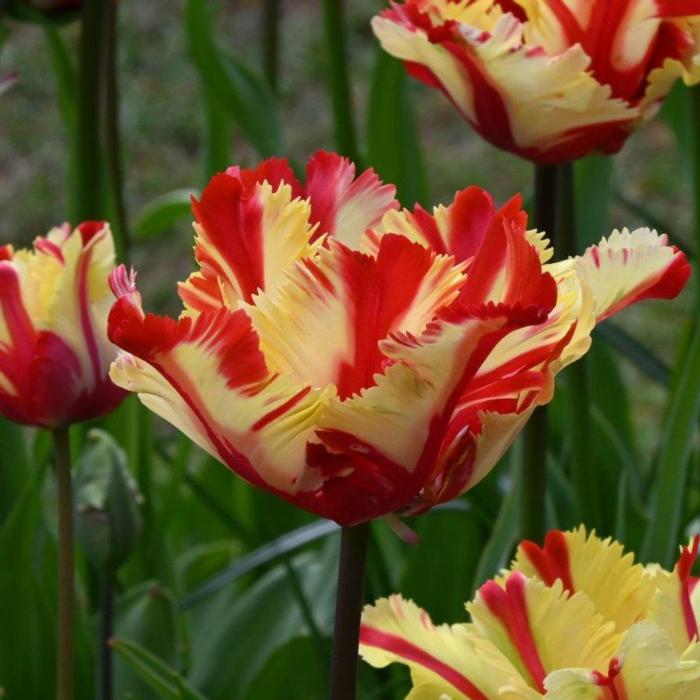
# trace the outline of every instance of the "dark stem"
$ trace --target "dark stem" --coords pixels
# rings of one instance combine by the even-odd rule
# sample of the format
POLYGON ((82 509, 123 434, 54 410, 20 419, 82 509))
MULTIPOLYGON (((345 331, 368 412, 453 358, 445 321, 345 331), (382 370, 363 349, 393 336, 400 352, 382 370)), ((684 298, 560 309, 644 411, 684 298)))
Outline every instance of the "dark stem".
POLYGON ((113 674, 112 651, 109 643, 113 635, 114 591, 112 573, 108 572, 102 575, 100 582, 100 670, 100 700, 113 700, 113 674))
POLYGON ((58 542, 58 614, 57 637, 57 700, 73 700, 74 696, 74 556, 72 479, 70 461, 70 451, 68 427, 60 427, 53 430, 57 492, 58 542))
POLYGON ((123 173, 119 116, 118 53, 118 0, 105 0, 105 25, 104 36, 105 46, 104 64, 106 157, 114 212, 115 235, 119 256, 124 262, 129 262, 130 246, 130 235, 123 188, 123 173))
POLYGON ((358 654, 361 616, 364 599, 364 582, 370 526, 369 522, 342 529, 335 616, 331 674, 331 700, 356 700, 358 654))
POLYGON ((339 152, 357 163, 358 159, 357 144, 353 119, 352 104, 348 71, 347 54, 345 41, 346 35, 344 16, 343 0, 323 0, 323 11, 328 61, 328 79, 331 96, 335 127, 336 141, 339 152))
MULTIPOLYGON (((546 468, 548 439, 548 427, 547 406, 540 406, 534 412, 523 432, 523 450, 520 462, 521 504, 521 538, 539 542, 543 541, 546 525, 545 517, 546 497, 546 468)), ((549 237, 553 239, 556 228, 558 169, 557 165, 536 165, 534 176, 535 191, 534 204, 534 227, 539 231, 546 232, 549 237)))
MULTIPOLYGON (((692 133, 692 174, 694 213, 693 231, 694 245, 696 255, 700 256, 700 194, 697 187, 700 186, 700 135, 697 128, 693 128, 692 133)), ((697 125, 700 118, 700 85, 691 89, 691 123, 697 125)), ((698 295, 700 295, 700 286, 698 289, 698 295)))
MULTIPOLYGON (((571 471, 575 492, 576 519, 591 528, 596 528, 600 534, 605 534, 600 499, 600 479, 596 471, 596 463, 592 456, 591 438, 592 434, 592 423, 590 410, 592 405, 589 364, 585 356, 567 368, 565 374, 568 383, 569 399, 567 403, 569 414, 569 426, 571 438, 571 471)), ((555 250, 561 259, 577 255, 576 220, 573 163, 566 163, 558 166, 557 203, 557 220, 554 231, 555 250)))
POLYGON ((99 219, 103 214, 101 199, 100 119, 100 81, 101 55, 103 44, 104 12, 105 0, 84 0, 82 12, 82 23, 79 55, 77 135, 76 153, 77 157, 76 183, 77 211, 79 220, 99 219))
POLYGON ((262 20, 263 48, 263 58, 264 72, 268 82, 273 91, 277 93, 279 81, 279 35, 281 4, 281 0, 264 0, 262 20))

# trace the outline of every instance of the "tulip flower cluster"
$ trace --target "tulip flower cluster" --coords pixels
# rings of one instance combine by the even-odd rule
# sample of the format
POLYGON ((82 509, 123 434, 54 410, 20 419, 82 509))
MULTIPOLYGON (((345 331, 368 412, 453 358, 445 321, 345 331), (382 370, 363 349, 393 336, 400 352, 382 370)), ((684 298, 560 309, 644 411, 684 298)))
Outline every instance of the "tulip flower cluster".
POLYGON ((124 351, 111 369, 112 379, 253 485, 264 488, 308 510, 348 526, 391 513, 416 514, 455 497, 482 479, 507 449, 536 406, 551 400, 554 374, 586 352, 594 325, 633 302, 650 297, 673 297, 683 288, 690 271, 685 256, 649 229, 615 232, 579 257, 556 263, 544 234, 529 230, 519 196, 498 210, 488 194, 474 186, 458 193, 450 206, 399 211, 392 186, 382 184, 371 169, 356 177, 354 165, 337 155, 319 152, 309 161, 305 186, 300 183, 285 161, 272 158, 253 170, 232 169, 214 177, 194 206, 198 270, 178 288, 185 307, 179 320, 144 314, 133 277, 122 266, 110 279, 118 300, 109 317, 109 338, 124 351))
POLYGON ((694 0, 408 0, 394 4, 373 20, 373 29, 387 52, 404 61, 409 72, 418 79, 443 91, 481 136, 498 147, 539 163, 554 163, 576 159, 595 151, 610 153, 618 151, 631 131, 654 114, 678 77, 690 86, 700 82, 700 2, 694 0))
POLYGON ((542 548, 530 542, 523 542, 510 569, 481 587, 467 607, 471 623, 434 626, 426 612, 397 595, 365 609, 361 631, 361 654, 372 665, 380 668, 396 661, 410 666, 414 688, 410 698, 450 698, 454 700, 537 700, 694 700, 700 696, 700 646, 698 636, 700 609, 697 581, 689 575, 698 553, 698 537, 683 551, 672 573, 655 566, 642 566, 616 542, 601 539, 581 528, 572 532, 550 531, 542 548))

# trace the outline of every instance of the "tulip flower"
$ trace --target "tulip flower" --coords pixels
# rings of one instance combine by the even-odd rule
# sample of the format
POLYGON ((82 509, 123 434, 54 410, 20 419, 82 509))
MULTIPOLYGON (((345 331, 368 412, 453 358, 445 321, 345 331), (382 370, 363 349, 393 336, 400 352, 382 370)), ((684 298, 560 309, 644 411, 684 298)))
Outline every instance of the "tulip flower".
POLYGON ((638 565, 619 543, 586 534, 583 528, 573 532, 550 531, 543 549, 530 542, 523 543, 510 570, 482 586, 467 607, 471 623, 435 626, 426 612, 397 595, 367 607, 362 620, 360 651, 365 660, 379 668, 398 661, 411 668, 413 690, 409 697, 479 700, 535 700, 540 697, 554 700, 691 700, 700 696, 700 647, 697 634, 698 601, 688 593, 695 586, 688 574, 697 555, 698 539, 682 553, 674 572, 638 565))
POLYGON ((654 114, 678 77, 690 86, 700 82, 700 2, 696 0, 630 0, 626 2, 555 0, 407 0, 380 13, 373 21, 373 29, 386 51, 404 62, 409 73, 421 81, 444 92, 468 122, 490 143, 538 163, 558 163, 573 160, 592 152, 617 153, 630 133, 654 114))
POLYGON ((109 227, 101 222, 86 222, 73 231, 65 224, 36 239, 33 250, 13 250, 11 246, 0 247, 0 413, 14 422, 51 428, 98 417, 114 409, 126 394, 109 380, 108 369, 117 352, 107 338, 107 316, 112 301, 107 278, 114 265, 114 245, 109 227))
POLYGON ((110 277, 117 300, 109 317, 109 338, 124 351, 112 366, 111 378, 250 483, 317 514, 348 526, 395 512, 413 515, 457 496, 484 477, 515 438, 536 405, 551 400, 554 373, 586 352, 594 324, 640 298, 676 296, 690 273, 684 255, 649 230, 616 232, 580 257, 554 264, 547 262, 552 253, 543 235, 530 231, 518 197, 497 211, 489 195, 476 187, 461 191, 450 206, 398 212, 392 189, 368 170, 355 179, 354 166, 339 156, 320 152, 308 163, 306 184, 302 187, 284 161, 270 159, 254 170, 233 169, 215 176, 193 207, 197 221, 195 255, 200 267, 179 289, 185 307, 179 320, 144 313, 134 278, 122 266, 110 277))

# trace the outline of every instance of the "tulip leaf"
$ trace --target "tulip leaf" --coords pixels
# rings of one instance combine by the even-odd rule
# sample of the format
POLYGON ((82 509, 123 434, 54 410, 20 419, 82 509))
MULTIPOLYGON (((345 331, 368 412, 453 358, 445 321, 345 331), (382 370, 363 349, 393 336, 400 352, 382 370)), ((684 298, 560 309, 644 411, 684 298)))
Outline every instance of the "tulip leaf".
MULTIPOLYGON (((274 653, 292 639, 310 636, 310 632, 294 598, 287 572, 283 566, 276 566, 246 590, 233 598, 225 590, 188 612, 191 632, 192 662, 189 681, 214 700, 226 700, 233 697, 242 697, 250 690, 257 675, 274 653), (221 658, 226 658, 226 663, 221 665, 221 658)), ((337 569, 338 539, 337 534, 318 552, 307 552, 292 559, 306 600, 313 601, 313 612, 317 626, 325 636, 329 636, 332 623, 335 592, 334 580, 337 569)))
POLYGON ((610 194, 613 176, 614 159, 607 156, 590 156, 575 162, 574 168, 574 181, 576 204, 576 227, 579 252, 588 247, 597 244, 603 236, 607 236, 609 232, 610 204, 610 194))
MULTIPOLYGON (((137 644, 169 665, 175 666, 178 656, 178 625, 176 619, 174 602, 171 594, 154 582, 146 582, 136 586, 128 591, 120 598, 116 607, 115 636, 137 644)), ((141 700, 149 700, 155 697, 152 687, 140 677, 134 674, 127 664, 118 661, 115 665, 115 691, 117 697, 125 697, 130 693, 141 700)))
POLYGON ((687 494, 686 490, 689 462, 697 431, 697 426, 700 415, 700 324, 696 323, 691 341, 678 380, 674 385, 664 428, 656 477, 652 492, 651 514, 642 552, 642 556, 645 560, 659 563, 663 566, 672 567, 678 542, 687 494))
POLYGON ((432 513, 429 517, 423 517, 418 521, 416 530, 420 537, 420 543, 410 549, 399 589, 406 596, 428 611, 435 623, 454 622, 464 617, 464 604, 468 599, 471 592, 470 588, 483 546, 485 535, 476 515, 470 510, 456 511, 444 510, 432 513))
POLYGON ((156 198, 144 205, 135 215, 134 232, 135 237, 141 241, 152 240, 170 232, 180 221, 188 219, 191 215, 191 200, 192 192, 188 189, 181 189, 167 193, 156 198))
POLYGON ((412 208, 414 203, 427 203, 427 185, 421 149, 410 96, 411 87, 402 64, 379 48, 377 55, 370 93, 367 117, 367 137, 369 165, 373 166, 384 182, 396 183, 398 198, 406 206, 412 208))
POLYGON ((126 662, 133 672, 161 698, 168 700, 206 700, 205 696, 193 687, 179 674, 170 666, 155 655, 136 643, 122 639, 113 639, 111 644, 112 649, 126 662))
POLYGON ((186 26, 191 54, 206 90, 227 109, 240 129, 262 157, 282 153, 282 135, 276 100, 266 81, 235 55, 225 53, 218 47, 214 38, 213 18, 204 0, 186 0, 186 26))

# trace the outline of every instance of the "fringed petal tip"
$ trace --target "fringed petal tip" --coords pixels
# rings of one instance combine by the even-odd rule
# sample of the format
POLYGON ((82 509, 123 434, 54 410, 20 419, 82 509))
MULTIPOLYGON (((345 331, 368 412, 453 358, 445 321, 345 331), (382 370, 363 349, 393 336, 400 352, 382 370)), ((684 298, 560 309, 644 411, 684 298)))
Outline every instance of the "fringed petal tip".
POLYGON ((111 272, 108 279, 110 288, 116 299, 128 296, 137 292, 136 283, 137 274, 136 270, 132 267, 128 270, 124 264, 121 264, 111 272))

